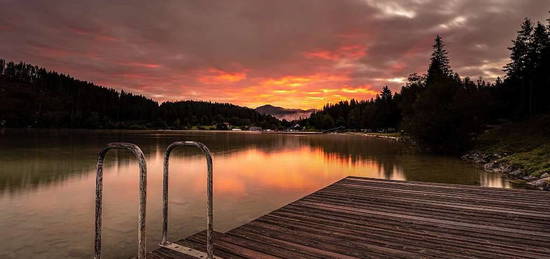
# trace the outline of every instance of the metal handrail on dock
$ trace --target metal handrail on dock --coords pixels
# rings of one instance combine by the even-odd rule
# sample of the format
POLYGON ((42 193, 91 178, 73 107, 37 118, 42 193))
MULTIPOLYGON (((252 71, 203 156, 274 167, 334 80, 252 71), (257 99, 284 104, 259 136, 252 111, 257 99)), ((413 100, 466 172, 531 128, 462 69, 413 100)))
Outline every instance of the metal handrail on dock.
POLYGON ((98 155, 96 179, 96 191, 95 214, 95 237, 94 258, 99 259, 101 258, 101 241, 102 219, 102 205, 103 183, 103 165, 105 157, 108 151, 112 149, 122 149, 130 151, 138 160, 139 168, 139 201, 138 224, 138 259, 145 259, 146 255, 146 229, 145 225, 146 221, 146 196, 147 174, 146 162, 143 152, 137 145, 129 143, 109 143, 105 148, 100 151, 98 155))
POLYGON ((163 217, 162 240, 160 246, 192 256, 200 258, 215 258, 213 254, 213 195, 213 169, 212 156, 208 148, 202 143, 191 141, 178 141, 180 142, 175 142, 169 145, 166 150, 164 155, 163 178, 163 217), (168 223, 168 196, 169 164, 169 158, 172 151, 179 146, 193 146, 199 148, 205 156, 207 164, 207 226, 206 253, 167 241, 168 223))

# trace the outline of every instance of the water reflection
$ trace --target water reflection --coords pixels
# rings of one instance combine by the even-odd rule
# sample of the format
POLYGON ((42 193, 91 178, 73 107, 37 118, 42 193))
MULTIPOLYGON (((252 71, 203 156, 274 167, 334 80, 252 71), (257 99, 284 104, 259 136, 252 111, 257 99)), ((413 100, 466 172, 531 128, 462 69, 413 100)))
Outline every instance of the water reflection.
POLYGON ((480 175, 480 184, 481 186, 497 188, 511 188, 511 184, 505 178, 501 177, 495 176, 495 174, 483 172, 481 172, 480 175))
MULTIPOLYGON (((92 253, 93 219, 96 154, 105 143, 116 141, 126 141, 138 144, 146 155, 148 170, 148 196, 147 235, 149 248, 153 248, 160 238, 162 176, 162 155, 168 144, 177 140, 193 140, 206 143, 214 154, 214 179, 215 227, 216 231, 227 231, 344 177, 350 175, 399 180, 426 181, 480 185, 494 187, 510 187, 499 175, 484 173, 457 159, 437 156, 415 155, 405 152, 399 144, 360 136, 326 135, 305 136, 238 133, 187 132, 109 131, 90 132, 84 131, 29 131, 25 132, 7 132, 0 136, 0 202, 0 229, 9 234, 0 235, 0 258, 25 258, 36 257, 49 258, 76 257, 89 258, 92 253)), ((138 181, 137 166, 133 158, 123 151, 114 151, 107 154, 104 184, 104 252, 107 257, 127 257, 135 254, 138 181)), ((171 159, 170 194, 170 239, 176 239, 204 229, 206 205, 205 189, 206 183, 204 157, 194 148, 181 148, 174 151, 171 159)))

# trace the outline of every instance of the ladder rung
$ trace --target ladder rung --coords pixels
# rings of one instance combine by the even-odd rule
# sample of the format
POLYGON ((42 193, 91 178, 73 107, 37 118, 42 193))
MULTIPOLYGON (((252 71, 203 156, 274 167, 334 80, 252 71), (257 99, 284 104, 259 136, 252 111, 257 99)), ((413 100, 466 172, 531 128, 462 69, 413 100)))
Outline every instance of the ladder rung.
MULTIPOLYGON (((170 242, 166 242, 165 244, 160 244, 160 246, 183 254, 191 256, 197 258, 207 258, 207 253, 191 248, 185 246, 170 242)), ((221 259, 221 257, 215 256, 213 257, 216 258, 221 259)))

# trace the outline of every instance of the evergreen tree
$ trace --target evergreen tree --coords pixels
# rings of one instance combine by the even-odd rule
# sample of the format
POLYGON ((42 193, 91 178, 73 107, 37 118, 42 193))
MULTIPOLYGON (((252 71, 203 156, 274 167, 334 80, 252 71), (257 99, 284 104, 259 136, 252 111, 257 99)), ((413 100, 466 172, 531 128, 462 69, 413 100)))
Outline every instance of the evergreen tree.
POLYGON ((389 86, 384 86, 380 94, 380 99, 385 102, 390 102, 393 96, 391 90, 387 87, 389 86))
POLYGON ((549 38, 548 32, 545 26, 539 22, 534 28, 532 33, 531 40, 528 45, 527 58, 528 62, 530 63, 528 67, 532 70, 534 70, 539 67, 543 57, 543 53, 545 49, 549 46, 549 38))
POLYGON ((521 27, 515 40, 513 40, 513 46, 508 49, 512 52, 510 56, 511 62, 505 66, 505 70, 509 79, 517 79, 521 80, 524 73, 527 69, 528 61, 528 51, 532 36, 533 27, 531 21, 526 17, 521 27))
POLYGON ((436 80, 450 77, 453 73, 450 67, 448 55, 446 48, 445 50, 445 45, 440 35, 437 35, 434 42, 432 55, 431 57, 430 64, 428 70, 428 75, 427 80, 429 84, 436 80))
POLYGON ((531 102, 529 100, 532 95, 531 88, 527 81, 529 72, 531 71, 532 63, 530 59, 532 57, 529 53, 529 49, 532 43, 533 29, 532 23, 529 18, 525 18, 517 35, 515 40, 513 40, 513 46, 509 49, 511 52, 510 56, 511 62, 505 66, 506 76, 506 82, 505 86, 507 92, 505 99, 510 101, 513 96, 518 100, 508 104, 514 108, 513 113, 518 117, 523 117, 530 113, 531 102))
POLYGON ((417 96, 412 99, 410 91, 415 88, 408 87, 403 88, 401 94, 404 102, 414 100, 412 107, 402 107, 407 109, 403 115, 403 127, 420 146, 432 151, 442 153, 452 153, 462 151, 469 143, 471 133, 477 129, 477 124, 470 123, 473 118, 469 118, 472 114, 466 113, 461 104, 468 94, 461 81, 460 77, 452 72, 447 54, 442 38, 438 35, 435 39, 430 65, 426 77, 425 84, 415 89, 417 96))
POLYGON ((538 22, 533 31, 531 39, 528 46, 527 57, 528 64, 527 65, 526 78, 528 90, 528 95, 527 99, 529 116, 531 116, 539 110, 538 105, 537 94, 541 93, 541 89, 543 82, 540 80, 545 72, 540 70, 543 66, 544 54, 548 45, 548 34, 545 26, 539 22, 538 22))

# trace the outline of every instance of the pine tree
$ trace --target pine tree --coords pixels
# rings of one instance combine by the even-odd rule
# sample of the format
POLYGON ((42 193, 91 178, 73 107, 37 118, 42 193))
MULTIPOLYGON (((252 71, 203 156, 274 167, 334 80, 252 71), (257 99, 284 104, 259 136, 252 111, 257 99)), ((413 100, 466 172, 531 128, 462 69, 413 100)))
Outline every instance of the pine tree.
POLYGON ((511 52, 511 63, 507 64, 505 68, 506 73, 508 78, 513 79, 522 79, 527 68, 528 63, 528 51, 530 43, 532 39, 533 26, 531 21, 526 17, 519 31, 516 38, 513 42, 513 46, 509 49, 511 52))
POLYGON ((380 97, 382 101, 391 101, 392 97, 393 97, 392 92, 388 87, 389 86, 384 86, 380 94, 380 97))
POLYGON ((543 65, 544 53, 547 47, 548 41, 548 34, 545 26, 539 22, 538 22, 533 31, 528 47, 527 55, 526 78, 528 89, 528 112, 530 117, 537 112, 537 98, 535 98, 540 92, 541 83, 538 78, 542 78, 544 72, 540 70, 543 65))
POLYGON ((440 35, 437 35, 434 42, 430 65, 428 71, 428 76, 427 78, 428 84, 438 79, 445 79, 451 77, 453 73, 450 67, 449 62, 448 54, 446 48, 445 50, 445 45, 440 35))
POLYGON ((527 65, 528 70, 535 70, 540 64, 542 60, 542 55, 544 51, 548 44, 548 33, 545 26, 539 22, 534 28, 532 33, 531 40, 528 44, 528 50, 527 54, 528 66, 527 65))
POLYGON ((506 80, 509 90, 507 99, 515 98, 517 100, 509 102, 516 107, 515 114, 519 117, 524 117, 532 112, 532 85, 528 81, 533 70, 533 57, 530 50, 533 40, 533 25, 530 19, 525 18, 517 35, 515 40, 513 40, 513 46, 509 49, 511 52, 510 56, 511 62, 505 66, 506 80))

